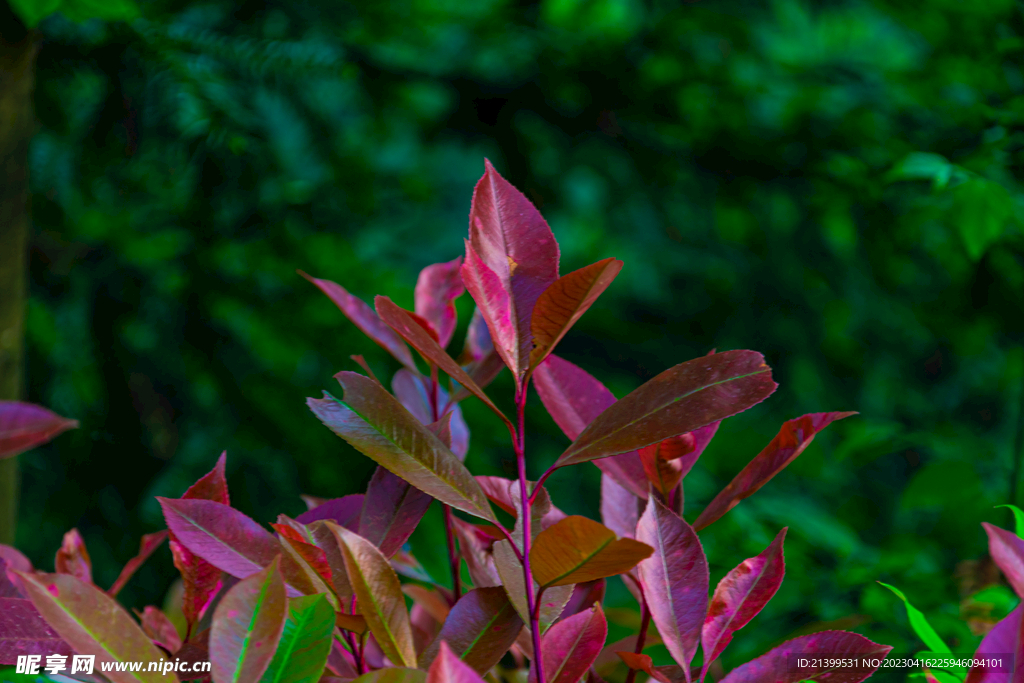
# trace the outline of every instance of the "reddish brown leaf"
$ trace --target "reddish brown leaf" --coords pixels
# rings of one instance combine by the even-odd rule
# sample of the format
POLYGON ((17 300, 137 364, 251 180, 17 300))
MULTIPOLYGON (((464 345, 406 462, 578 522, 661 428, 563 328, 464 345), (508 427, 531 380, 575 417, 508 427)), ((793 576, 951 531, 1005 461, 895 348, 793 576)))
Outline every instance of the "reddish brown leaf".
POLYGON ((594 580, 627 572, 653 552, 652 546, 627 538, 617 539, 613 531, 583 516, 569 516, 540 533, 535 540, 530 555, 530 564, 535 579, 541 587, 557 586, 594 580))
POLYGON ((203 499, 212 500, 226 505, 230 504, 226 475, 226 450, 219 457, 214 469, 195 482, 185 493, 181 498, 185 499, 203 499))
POLYGON ((92 583, 91 570, 91 561, 83 539, 76 528, 64 533, 62 545, 55 556, 55 573, 72 575, 87 583, 92 583))
POLYGON ((11 457, 49 441, 66 430, 78 427, 78 421, 64 418, 40 406, 14 401, 0 401, 0 460, 11 457))
POLYGON ((442 642, 447 643, 460 660, 480 674, 485 673, 495 665, 514 643, 524 624, 509 601, 503 588, 498 587, 474 589, 463 595, 451 610, 444 622, 437 638, 425 651, 420 666, 428 666, 437 656, 442 642))
POLYGON ((144 631, 156 644, 161 646, 169 652, 174 653, 178 651, 182 644, 181 638, 175 627, 159 608, 147 605, 141 613, 135 612, 139 617, 141 625, 144 631))
POLYGON ((459 547, 462 558, 466 561, 467 569, 475 587, 479 588, 486 587, 500 586, 502 582, 497 570, 493 554, 494 538, 476 526, 453 516, 453 525, 459 540, 459 547))
POLYGON ((165 530, 158 532, 144 535, 140 541, 140 549, 138 554, 126 563, 117 579, 107 592, 111 597, 115 597, 138 569, 163 542, 167 537, 169 532, 165 530))
POLYGON ((433 264, 423 269, 419 274, 415 290, 415 312, 431 324, 439 336, 439 343, 443 348, 448 345, 455 330, 457 322, 457 316, 454 302, 465 290, 460 273, 462 257, 449 262, 433 264))
POLYGON ((649 675, 652 680, 661 683, 675 683, 662 673, 653 667, 653 661, 650 656, 626 651, 615 652, 623 662, 631 669, 635 669, 643 672, 649 675))
POLYGON ((830 683, 858 683, 872 675, 877 667, 837 668, 797 668, 792 665, 793 656, 800 654, 807 655, 812 662, 824 662, 830 659, 840 662, 851 659, 883 659, 892 650, 890 646, 877 644, 858 634, 842 631, 825 631, 792 639, 761 656, 731 671, 720 683, 763 683, 768 680, 777 683, 795 683, 806 680, 826 680, 830 683))
MULTIPOLYGON (((607 625, 601 606, 595 604, 592 609, 578 613, 557 623, 549 629, 543 638, 541 646, 546 682, 551 683, 577 683, 588 671, 603 647, 607 636, 607 625)), ((536 683, 536 668, 531 668, 530 682, 536 683)))
POLYGON ((433 499, 427 494, 382 467, 378 467, 370 481, 365 496, 359 526, 359 534, 378 547, 385 556, 390 558, 399 550, 413 532, 426 512, 433 499))
POLYGON ((586 582, 575 585, 572 593, 561 614, 563 620, 591 608, 595 604, 601 604, 604 598, 607 582, 604 578, 593 581, 586 582))
POLYGON ((221 570, 215 566, 195 555, 187 548, 176 541, 171 540, 169 544, 172 554, 174 564, 181 574, 183 583, 183 595, 182 610, 190 630, 204 614, 221 585, 221 570))
MULTIPOLYGON (((833 422, 857 414, 856 412, 830 412, 808 414, 784 423, 776 437, 718 494, 698 517, 693 525, 695 530, 701 530, 720 518, 742 500, 754 493, 801 454, 817 433, 833 422)), ((709 357, 719 358, 733 351, 709 357)))

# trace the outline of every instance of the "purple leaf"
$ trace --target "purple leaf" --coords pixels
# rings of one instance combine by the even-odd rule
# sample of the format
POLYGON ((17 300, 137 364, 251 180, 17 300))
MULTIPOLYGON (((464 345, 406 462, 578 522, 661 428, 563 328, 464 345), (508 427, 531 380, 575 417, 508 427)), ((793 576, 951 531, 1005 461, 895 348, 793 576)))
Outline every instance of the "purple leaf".
MULTIPOLYGON (((562 620, 551 627, 543 637, 541 648, 546 681, 550 683, 577 683, 587 672, 593 664, 604 645, 607 635, 607 624, 600 605, 595 604, 593 608, 562 620)), ((531 667, 530 683, 536 683, 536 669, 531 667)))
MULTIPOLYGON (((426 679, 426 683, 485 683, 478 673, 460 659, 450 648, 447 643, 441 642, 439 648, 439 652, 429 669, 426 679)), ((373 679, 381 683, 388 683, 389 678, 373 679)), ((406 679, 396 678, 393 683, 406 683, 406 679)), ((409 678, 408 683, 421 680, 409 678)))
POLYGON ((497 570, 493 554, 493 544, 495 539, 482 531, 479 527, 453 516, 453 525, 459 540, 459 548, 474 586, 478 588, 500 586, 502 582, 497 570))
POLYGON ((366 303, 349 293, 342 287, 331 281, 314 278, 301 271, 297 272, 315 285, 330 298, 349 319, 367 336, 387 351, 401 363, 416 372, 416 366, 409 348, 401 338, 386 324, 379 317, 366 303))
POLYGON ((140 541, 140 549, 138 554, 126 563, 117 579, 107 592, 111 597, 115 597, 138 569, 163 542, 168 536, 167 530, 144 535, 140 541))
MULTIPOLYGON (((430 394, 432 387, 429 379, 401 368, 392 378, 392 390, 398 401, 423 424, 427 425, 432 423, 433 408, 430 394)), ((469 430, 459 406, 454 404, 449 410, 451 417, 452 452, 461 460, 465 459, 469 445, 469 430)), ((449 394, 439 385, 436 410, 441 411, 449 400, 449 394)))
POLYGON ((599 604, 603 601, 606 589, 606 579, 602 579, 576 584, 571 595, 562 612, 561 619, 565 619, 589 609, 593 604, 599 604))
MULTIPOLYGON (((570 440, 575 441, 591 422, 616 401, 614 395, 600 382, 584 370, 552 353, 534 372, 533 381, 547 411, 570 440)), ((637 451, 618 455, 593 461, 596 466, 637 497, 646 499, 649 491, 642 464, 637 451)))
POLYGON ((25 596, 10 577, 18 578, 12 572, 9 576, 7 570, 9 566, 6 560, 0 557, 0 598, 24 598, 25 596))
POLYGON ((982 524, 989 536, 989 549, 991 557, 1001 570, 1018 596, 1024 597, 1024 541, 1013 533, 984 522, 982 524))
POLYGON ((995 655, 1010 656, 1009 667, 973 667, 965 678, 965 683, 1020 683, 1024 676, 1024 667, 1019 663, 1024 662, 1024 631, 1021 627, 1024 616, 1024 605, 1020 605, 1007 616, 996 624, 983 639, 974 656, 977 659, 984 659, 995 655))
POLYGON ((708 606, 709 571, 706 557, 695 532, 687 523, 658 500, 656 496, 650 496, 646 510, 637 525, 636 539, 655 548, 653 555, 639 563, 638 574, 653 620, 671 655, 682 668, 688 669, 696 651, 708 606))
POLYGON ((877 644, 858 634, 842 631, 825 631, 792 639, 765 654, 731 671, 720 683, 763 683, 768 680, 777 683, 795 683, 806 680, 826 681, 830 683, 857 683, 869 677, 876 668, 798 669, 792 665, 791 659, 800 654, 840 659, 847 658, 874 658, 883 659, 892 650, 890 646, 877 644))
POLYGON ((701 638, 704 660, 701 676, 703 680, 711 663, 717 658, 730 642, 734 632, 742 628, 759 613, 775 594, 783 580, 785 570, 783 543, 788 528, 783 528, 765 551, 755 557, 747 559, 731 571, 721 580, 716 588, 707 613, 701 638))
POLYGON ((442 642, 447 644, 460 660, 480 674, 484 674, 496 664, 515 642, 524 624, 509 601, 502 587, 488 587, 473 589, 461 597, 448 614, 437 637, 424 653, 419 665, 424 668, 437 658, 442 642))
MULTIPOLYGON (((755 492, 802 453, 817 433, 833 422, 857 414, 856 412, 829 412, 808 414, 784 423, 776 437, 718 494, 698 517, 693 526, 698 531, 713 523, 741 501, 755 492)), ((719 358, 733 352, 728 352, 709 357, 719 358)))
POLYGON ((475 307, 468 328, 463 351, 459 359, 460 364, 466 364, 477 363, 494 353, 494 347, 487 324, 479 307, 475 307))
POLYGON ((389 558, 397 552, 408 539, 426 512, 433 499, 427 494, 382 467, 378 467, 370 481, 365 496, 359 524, 359 534, 378 547, 383 555, 389 558))
POLYGON ((415 313, 430 322, 438 334, 440 346, 447 347, 456 328, 457 316, 454 301, 466 290, 460 277, 461 256, 452 261, 428 266, 420 272, 415 289, 415 313))
POLYGON ((677 435, 692 431, 748 409, 767 398, 777 387, 761 354, 753 351, 737 350, 697 358, 675 366, 661 373, 606 409, 589 425, 554 464, 559 467, 632 451, 677 435))
POLYGON ((66 430, 78 427, 78 421, 64 418, 43 407, 32 404, 13 401, 0 401, 0 460, 11 457, 47 442, 66 430))
POLYGON ((219 457, 214 469, 202 477, 189 487, 182 497, 184 499, 202 499, 213 500, 226 505, 230 504, 229 495, 226 478, 226 450, 219 457))
POLYGON ((616 479, 607 474, 602 474, 601 483, 601 500, 600 507, 603 524, 619 535, 628 538, 635 538, 636 527, 644 508, 644 501, 619 484, 616 479))
POLYGON ((351 530, 357 531, 365 494, 352 494, 343 497, 329 500, 299 515, 294 519, 303 524, 310 524, 315 521, 328 519, 351 530))
POLYGON ((497 173, 489 161, 485 161, 485 172, 475 189, 471 209, 466 261, 462 268, 463 281, 486 319, 496 349, 512 372, 518 388, 527 370, 533 343, 531 323, 534 307, 542 292, 558 279, 559 250, 553 234, 542 216, 527 198, 497 173))
POLYGON ((0 665, 15 665, 19 655, 41 655, 58 654, 69 655, 73 654, 72 648, 49 626, 29 599, 10 597, 0 597, 0 665))

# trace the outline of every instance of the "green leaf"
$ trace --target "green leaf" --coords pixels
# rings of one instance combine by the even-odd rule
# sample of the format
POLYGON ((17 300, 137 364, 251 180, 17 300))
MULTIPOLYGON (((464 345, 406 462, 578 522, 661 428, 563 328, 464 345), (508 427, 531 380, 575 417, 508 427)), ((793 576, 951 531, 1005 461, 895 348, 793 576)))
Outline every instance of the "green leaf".
POLYGON ((956 187, 953 193, 955 202, 949 217, 950 222, 959 232, 968 255, 972 260, 977 261, 982 257, 989 247, 1001 237, 1013 212, 1013 200, 1008 191, 1001 184, 982 178, 975 178, 956 187))
POLYGON ((334 611, 326 597, 321 594, 294 598, 289 601, 288 612, 282 637, 271 663, 259 683, 316 683, 323 673, 332 644, 331 638, 334 626, 334 611))
POLYGON ((1024 511, 1012 504, 995 505, 996 508, 1008 508, 1012 511, 1015 521, 1015 532, 1018 537, 1024 539, 1024 511))
POLYGON ((894 166, 885 176, 885 180, 889 182, 908 180, 932 180, 934 190, 944 189, 952 181, 962 182, 968 178, 968 172, 962 168, 949 162, 946 158, 938 154, 919 152, 912 152, 894 166))
POLYGON ((879 583, 891 591, 905 603, 910 624, 914 631, 931 651, 939 653, 951 653, 950 649, 934 630, 925 617, 923 613, 913 606, 900 590, 888 584, 879 581, 879 583))
POLYGON ((58 11, 73 22, 83 22, 93 18, 108 21, 130 21, 139 17, 140 13, 136 4, 131 0, 63 0, 58 11))
POLYGON ((10 0, 10 6, 27 27, 34 28, 40 21, 58 10, 61 4, 61 0, 10 0))

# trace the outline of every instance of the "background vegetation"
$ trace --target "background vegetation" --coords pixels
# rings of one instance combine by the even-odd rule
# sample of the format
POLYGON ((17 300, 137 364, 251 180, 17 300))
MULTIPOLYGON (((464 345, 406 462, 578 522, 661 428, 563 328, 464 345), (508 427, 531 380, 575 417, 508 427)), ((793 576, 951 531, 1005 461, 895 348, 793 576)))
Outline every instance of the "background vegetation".
MULTIPOLYGON (((714 581, 788 525, 787 578, 777 598, 725 654, 726 668, 820 622, 854 629, 905 654, 920 648, 897 601, 874 581, 900 586, 958 652, 976 644, 957 607, 965 583, 984 584, 984 564, 956 565, 984 554, 983 519, 1009 527, 1009 513, 992 506, 1023 499, 1020 462, 1024 429, 1024 192, 1024 14, 1015 1, 867 2, 595 0, 184 1, 154 0, 129 22, 73 21, 60 12, 41 22, 29 171, 32 207, 26 398, 81 421, 82 428, 21 457, 22 497, 17 545, 46 569, 64 531, 77 525, 88 543, 99 585, 110 584, 144 533, 163 526, 154 495, 177 496, 226 450, 235 505, 262 522, 303 509, 299 493, 336 497, 363 488, 371 464, 319 424, 304 406, 361 352, 380 373, 392 364, 294 269, 337 281, 365 300, 382 293, 409 307, 418 269, 462 253, 471 193, 486 157, 537 204, 562 244, 563 273, 609 255, 626 261, 621 277, 561 345, 562 352, 622 395, 671 364, 717 349, 750 348, 766 353, 781 389, 766 404, 727 422, 685 484, 690 518, 773 436, 779 422, 815 410, 859 410, 861 415, 831 427, 790 469, 703 534, 714 581)), ((469 401, 473 471, 511 474, 512 452, 497 420, 469 401)), ((563 509, 597 514, 599 472, 590 466, 561 471, 550 484, 563 509)), ((159 603, 174 574, 164 549, 122 594, 130 604, 159 603)), ((565 443, 537 400, 531 400, 531 457, 539 474, 565 443)), ((444 576, 437 514, 413 538, 414 549, 436 576, 444 576)), ((617 586, 618 622, 639 619, 624 590, 617 586)), ((507 397, 512 384, 506 372, 490 393, 507 397)))

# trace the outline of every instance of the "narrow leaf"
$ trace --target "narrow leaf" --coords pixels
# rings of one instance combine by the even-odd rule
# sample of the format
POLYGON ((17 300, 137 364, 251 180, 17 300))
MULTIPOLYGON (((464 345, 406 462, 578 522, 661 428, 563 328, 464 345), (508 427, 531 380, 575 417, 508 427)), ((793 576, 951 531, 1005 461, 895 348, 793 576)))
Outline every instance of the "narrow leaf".
MULTIPOLYGON (((533 375, 534 384, 547 411, 570 440, 575 441, 591 422, 616 401, 614 395, 599 381, 581 368, 553 354, 538 366, 533 375)), ((647 499, 648 488, 642 464, 636 450, 626 453, 592 461, 601 471, 614 479, 621 486, 640 498, 647 499)))
MULTIPOLYGON (((587 672, 593 664, 604 645, 607 637, 607 623, 600 605, 595 604, 593 608, 562 620, 550 628, 543 638, 541 648, 546 680, 550 683, 577 683, 587 672)), ((531 682, 536 683, 535 668, 531 668, 531 682)))
POLYGON ((833 659, 840 663, 845 659, 856 658, 883 659, 892 650, 890 646, 877 644, 858 634, 842 631, 825 631, 792 639, 765 654, 731 671, 720 683, 763 683, 768 680, 777 683, 795 683, 806 680, 826 680, 830 683, 857 683, 871 676, 877 668, 809 668, 799 669, 791 665, 796 655, 811 655, 808 659, 821 662, 833 659))
POLYGON ((931 652, 942 653, 951 653, 950 649, 932 627, 922 612, 913 606, 900 590, 888 584, 877 582, 891 591, 904 602, 907 612, 909 621, 914 631, 931 652))
POLYGON ((73 654, 72 648, 48 624, 29 599, 17 597, 0 597, 0 665, 15 665, 19 656, 28 655, 73 654))
POLYGON ((415 312, 430 323, 438 333, 440 346, 446 347, 449 343, 457 325, 457 316, 454 302, 465 290, 460 273, 461 257, 449 262, 433 264, 420 271, 415 289, 415 312))
POLYGON ((602 412, 556 461, 556 466, 563 466, 632 451, 682 433, 689 432, 743 411, 766 399, 777 387, 761 354, 751 351, 729 351, 691 360, 666 370, 602 412))
POLYGON ((387 351, 401 363, 416 372, 415 362, 407 345, 368 305, 348 292, 342 287, 331 281, 314 278, 301 271, 297 272, 315 285, 333 301, 345 315, 367 336, 387 351))
POLYGON ((280 558, 275 558, 266 568, 242 580, 227 592, 215 610, 209 637, 209 650, 213 683, 246 683, 259 680, 270 664, 281 639, 288 610, 285 583, 280 571, 280 558))
POLYGON ((1024 541, 1017 535, 988 523, 981 523, 989 537, 989 551, 992 559, 1003 573, 1010 585, 1019 596, 1024 596, 1024 541))
POLYGON ((997 505, 996 508, 1004 507, 1010 509, 1014 516, 1015 524, 1015 532, 1018 537, 1024 538, 1024 511, 1014 505, 1008 504, 1003 505, 997 505))
POLYGON ((326 501, 310 509, 296 517, 296 521, 306 525, 315 521, 328 519, 341 526, 357 531, 364 498, 364 494, 353 494, 346 496, 326 501))
POLYGON ((72 575, 87 583, 92 583, 91 568, 91 561, 83 539, 77 529, 72 529, 64 534, 62 545, 55 556, 55 573, 72 575))
POLYGON ((334 610, 324 596, 305 596, 289 600, 288 611, 281 638, 270 664, 259 683, 317 683, 324 671, 331 646, 335 620, 334 610))
MULTIPOLYGON (((301 534, 292 527, 286 524, 274 524, 273 526, 280 536, 280 546, 283 554, 281 558, 287 557, 302 571, 308 584, 313 588, 312 593, 324 595, 333 609, 341 609, 342 605, 333 591, 333 573, 326 559, 326 555, 322 549, 315 545, 311 537, 301 534)), ((286 519, 284 515, 279 516, 286 519)))
POLYGON ((379 296, 374 300, 378 314, 390 327, 419 351, 424 357, 437 366, 463 387, 475 395, 508 425, 511 423, 467 373, 447 353, 413 318, 408 312, 396 305, 387 297, 379 296))
MULTIPOLYGON (((103 663, 135 661, 163 662, 166 658, 122 607, 98 588, 74 576, 66 574, 32 574, 15 570, 32 603, 53 630, 77 652, 95 654, 97 669, 103 663)), ((165 678, 159 672, 123 672, 111 671, 104 674, 115 683, 165 683, 165 678)))
POLYGON ((444 444, 378 384, 357 373, 342 372, 335 375, 344 388, 344 399, 307 399, 308 404, 319 419, 358 450, 417 488, 446 504, 491 522, 496 522, 486 497, 468 470, 444 444))
POLYGON ((394 663, 404 666, 415 667, 417 661, 409 618, 398 578, 388 561, 374 545, 357 534, 327 521, 326 525, 334 534, 342 551, 350 583, 357 598, 360 613, 366 620, 372 633, 384 654, 394 663))
POLYGON ((534 345, 529 358, 529 368, 536 368, 552 351, 568 331, 612 282, 621 270, 624 262, 613 258, 607 258, 561 277, 544 290, 534 306, 531 323, 534 345))
POLYGON ((618 539, 613 531, 583 516, 569 516, 539 534, 531 548, 530 561, 535 580, 543 587, 557 586, 594 580, 627 572, 654 552, 649 545, 628 538, 618 539))
POLYGON ((167 530, 144 535, 140 541, 140 549, 138 554, 126 563, 118 577, 107 593, 112 597, 115 597, 138 569, 163 542, 168 536, 167 530))
POLYGON ((444 641, 440 645, 438 654, 429 668, 426 683, 485 683, 478 673, 465 662, 460 659, 444 641))
POLYGON ((64 431, 78 427, 78 421, 64 418, 43 407, 32 404, 13 401, 0 401, 0 460, 14 456, 51 440, 64 431))
POLYGON ((788 528, 783 528, 768 547, 757 556, 745 560, 727 574, 717 585, 707 613, 701 636, 704 659, 701 676, 703 680, 711 663, 717 658, 731 641, 734 633, 749 623, 763 608, 775 594, 783 580, 785 570, 783 543, 788 528))
POLYGON ((440 633, 424 653, 420 665, 426 667, 435 661, 442 643, 446 643, 463 662, 481 675, 490 670, 512 646, 524 625, 508 599, 502 587, 472 589, 458 600, 444 621, 440 633))
MULTIPOLYGON (((799 456, 812 441, 816 434, 833 422, 857 414, 856 412, 829 412, 808 414, 784 423, 776 437, 718 494, 698 517, 693 526, 698 531, 713 523, 745 498, 750 496, 799 456)), ((709 358, 717 358, 727 354, 723 353, 709 358)))
POLYGON ((653 555, 639 563, 638 574, 654 622, 672 657, 681 667, 688 670, 697 648, 708 605, 709 571, 705 554, 694 530, 680 517, 652 496, 637 528, 636 539, 654 548, 653 555))

